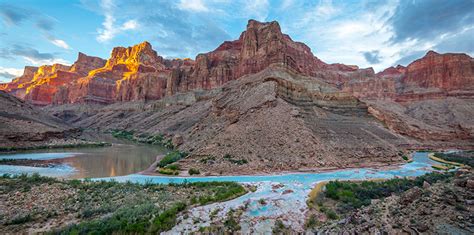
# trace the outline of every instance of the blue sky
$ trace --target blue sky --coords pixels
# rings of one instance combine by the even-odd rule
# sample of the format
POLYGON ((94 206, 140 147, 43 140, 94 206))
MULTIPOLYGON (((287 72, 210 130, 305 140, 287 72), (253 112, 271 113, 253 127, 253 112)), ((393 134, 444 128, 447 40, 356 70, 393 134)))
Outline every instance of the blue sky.
POLYGON ((294 40, 303 42, 309 46, 317 57, 328 63, 337 63, 353 64, 363 67, 373 67, 377 71, 392 65, 407 63, 422 56, 431 49, 441 52, 462 52, 474 55, 474 0, 376 1, 329 1, 325 0, 309 1, 285 0, 152 0, 0 0, 0 81, 8 81, 22 73, 22 68, 26 65, 38 65, 56 63, 72 64, 80 51, 89 55, 107 58, 114 46, 129 46, 145 40, 149 41, 160 55, 169 58, 194 58, 197 54, 214 50, 222 41, 236 39, 245 28, 248 20, 270 21, 275 20, 279 21, 283 32, 289 34, 294 40))

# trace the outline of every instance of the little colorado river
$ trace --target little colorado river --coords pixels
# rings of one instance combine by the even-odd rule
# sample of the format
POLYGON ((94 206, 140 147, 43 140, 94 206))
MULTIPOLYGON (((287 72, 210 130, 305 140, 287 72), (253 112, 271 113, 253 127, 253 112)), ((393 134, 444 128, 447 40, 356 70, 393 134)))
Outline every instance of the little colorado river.
POLYGON ((51 167, 38 167, 11 165, 0 165, 0 174, 38 173, 42 175, 64 178, 92 178, 92 180, 114 180, 120 182, 155 183, 161 184, 195 182, 218 181, 232 181, 256 186, 256 190, 229 201, 191 208, 186 217, 180 217, 179 222, 169 233, 169 234, 196 232, 201 227, 208 226, 216 220, 223 217, 231 210, 235 210, 245 205, 246 209, 242 216, 241 225, 243 233, 269 233, 276 220, 281 220, 295 231, 303 232, 305 215, 307 208, 306 200, 311 189, 319 182, 333 180, 348 180, 385 179, 397 177, 406 177, 419 176, 433 171, 432 165, 437 164, 428 158, 428 152, 415 152, 412 157, 413 161, 405 164, 391 167, 375 169, 369 168, 344 169, 331 171, 310 173, 290 173, 270 175, 216 176, 184 177, 143 175, 138 173, 149 167, 156 159, 158 155, 165 153, 165 149, 150 146, 128 145, 114 145, 110 147, 93 149, 72 149, 65 151, 39 152, 0 155, 0 159, 15 159, 54 160, 60 163, 51 167), (217 215, 209 216, 213 213, 217 211, 217 215), (265 204, 260 203, 263 199, 265 204))

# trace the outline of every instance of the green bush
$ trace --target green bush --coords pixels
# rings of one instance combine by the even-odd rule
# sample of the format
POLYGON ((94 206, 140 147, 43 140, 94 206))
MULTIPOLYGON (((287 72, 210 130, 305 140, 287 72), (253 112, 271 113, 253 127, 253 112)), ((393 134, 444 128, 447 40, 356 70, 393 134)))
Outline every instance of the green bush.
POLYGON ((177 150, 169 152, 159 161, 158 165, 159 167, 163 167, 167 166, 167 165, 178 161, 183 158, 187 156, 187 153, 181 152, 177 150))
POLYGON ((180 173, 176 170, 174 170, 166 168, 159 168, 158 171, 160 174, 173 175, 177 175, 180 173))
POLYGON ((226 160, 232 163, 232 164, 241 165, 246 164, 249 162, 245 159, 235 159, 232 155, 228 154, 226 154, 222 157, 226 160))
POLYGON ((422 187, 424 180, 431 184, 441 180, 447 179, 453 175, 452 173, 440 174, 442 173, 431 173, 413 179, 403 178, 399 178, 376 182, 372 181, 354 182, 331 181, 326 185, 325 196, 334 200, 342 202, 341 208, 348 210, 365 206, 370 204, 371 199, 377 199, 387 197, 394 193, 400 193, 416 186, 422 187))
POLYGON ((180 170, 180 169, 179 165, 175 164, 169 164, 171 165, 167 165, 166 168, 172 170, 176 170, 174 171, 180 170))
POLYGON ((133 141, 135 139, 133 131, 119 130, 112 130, 112 136, 116 138, 125 139, 133 141))
POLYGON ((192 175, 199 175, 200 173, 200 171, 199 170, 194 168, 190 168, 188 171, 189 174, 192 175))
POLYGON ((28 222, 33 221, 32 215, 28 214, 27 215, 15 217, 14 219, 9 222, 5 223, 5 225, 12 225, 23 224, 28 222))
POLYGON ((330 210, 330 209, 326 211, 326 215, 329 219, 333 220, 338 219, 338 215, 332 210, 330 210))
POLYGON ((474 156, 472 151, 467 151, 463 152, 445 153, 435 153, 434 156, 442 159, 448 161, 455 162, 470 166, 470 167, 474 167, 474 156))
POLYGON ((177 214, 185 209, 186 209, 186 204, 181 202, 176 204, 169 209, 160 214, 155 218, 153 222, 151 231, 154 233, 158 233, 170 230, 172 228, 173 228, 176 223, 177 214))

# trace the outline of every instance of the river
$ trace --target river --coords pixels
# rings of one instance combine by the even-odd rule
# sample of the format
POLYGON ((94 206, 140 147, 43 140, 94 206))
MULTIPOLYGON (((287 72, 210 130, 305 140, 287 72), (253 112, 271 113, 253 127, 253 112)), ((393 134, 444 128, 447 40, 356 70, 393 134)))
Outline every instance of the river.
POLYGON ((168 233, 186 233, 199 231, 199 228, 209 226, 218 219, 225 217, 229 210, 235 210, 247 204, 247 208, 242 215, 240 224, 244 233, 269 233, 276 220, 284 221, 285 225, 298 232, 304 232, 305 214, 308 208, 306 202, 309 193, 317 182, 332 180, 348 180, 405 177, 422 175, 433 171, 432 165, 436 163, 428 158, 428 152, 417 152, 413 154, 413 161, 402 165, 379 169, 363 168, 310 173, 294 173, 267 175, 237 176, 183 177, 142 175, 135 173, 146 169, 164 149, 147 146, 121 145, 115 145, 111 147, 98 149, 82 149, 63 151, 26 153, 18 154, 0 155, 0 158, 33 159, 63 159, 63 164, 57 167, 47 168, 0 165, 0 174, 37 173, 44 175, 65 178, 93 178, 93 180, 113 180, 121 182, 154 183, 176 183, 214 181, 231 181, 258 186, 257 190, 229 201, 191 208, 186 217, 179 217, 179 223, 168 233), (210 216, 214 211, 218 211, 217 215, 210 216), (265 205, 259 202, 265 200, 265 205))

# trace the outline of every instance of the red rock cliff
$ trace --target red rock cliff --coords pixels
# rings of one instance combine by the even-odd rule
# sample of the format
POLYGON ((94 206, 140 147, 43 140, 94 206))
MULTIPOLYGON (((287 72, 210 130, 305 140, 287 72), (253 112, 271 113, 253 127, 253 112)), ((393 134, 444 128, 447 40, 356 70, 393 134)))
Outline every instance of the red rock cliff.
POLYGON ((199 89, 212 89, 232 80, 261 71, 272 64, 280 64, 297 73, 320 78, 360 98, 388 98, 401 100, 412 99, 421 99, 442 94, 466 93, 473 90, 474 63, 472 58, 464 54, 439 54, 431 51, 424 57, 415 61, 406 67, 400 66, 389 68, 375 75, 372 68, 360 69, 356 66, 340 64, 326 64, 313 55, 309 47, 302 43, 293 41, 288 35, 282 33, 279 24, 274 22, 263 23, 250 19, 246 29, 237 40, 224 42, 212 52, 200 54, 195 59, 173 60, 164 59, 155 52, 149 42, 144 42, 127 48, 118 46, 112 50, 110 58, 106 61, 96 57, 90 57, 80 53, 77 60, 71 67, 62 65, 42 66, 38 70, 32 67, 25 68, 25 74, 0 88, 21 98, 30 100, 37 104, 90 102, 109 103, 120 101, 159 99, 176 93, 199 89))
POLYGON ((414 61, 406 67, 400 66, 388 68, 374 76, 368 76, 362 79, 352 79, 343 85, 343 89, 351 92, 356 96, 362 98, 390 98, 399 101, 419 100, 446 97, 447 96, 474 96, 474 59, 465 54, 459 53, 452 53, 440 54, 430 50, 424 57, 414 61))

